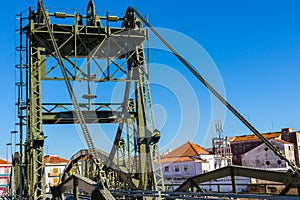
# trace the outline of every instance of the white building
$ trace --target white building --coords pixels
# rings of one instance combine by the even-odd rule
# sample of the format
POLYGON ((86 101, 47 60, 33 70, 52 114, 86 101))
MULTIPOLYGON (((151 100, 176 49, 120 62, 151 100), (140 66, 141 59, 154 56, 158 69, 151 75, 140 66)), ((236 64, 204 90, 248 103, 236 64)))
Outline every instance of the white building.
MULTIPOLYGON (((245 166, 260 168, 265 168, 281 170, 287 170, 288 166, 286 162, 282 160, 271 150, 264 144, 264 143, 260 145, 247 152, 242 155, 242 165, 245 166)), ((295 162, 294 147, 293 143, 290 143, 286 141, 278 139, 272 139, 270 140, 269 140, 271 144, 287 157, 287 159, 292 160, 290 161, 295 162)))
POLYGON ((55 155, 47 155, 44 157, 45 169, 44 167, 45 173, 45 178, 46 188, 46 192, 50 192, 50 188, 51 186, 55 186, 59 181, 59 178, 64 169, 68 162, 68 160, 59 157, 55 155))
POLYGON ((210 154, 203 148, 198 145, 191 142, 187 142, 179 147, 167 153, 162 156, 161 161, 163 173, 165 184, 169 190, 174 190, 187 179, 194 176, 210 171, 214 170, 214 155, 210 154))
MULTIPOLYGON (((191 142, 188 142, 167 153, 162 156, 161 161, 165 185, 167 189, 173 191, 186 180, 191 177, 215 170, 215 162, 214 155, 209 153, 205 149, 198 145, 191 142)), ((232 192, 231 177, 225 177, 219 179, 204 183, 200 187, 205 190, 208 191, 216 192, 220 189, 220 192, 232 192)), ((237 185, 237 191, 242 192, 247 190, 246 184, 250 184, 250 178, 240 177, 236 177, 236 183, 244 185, 237 185)))

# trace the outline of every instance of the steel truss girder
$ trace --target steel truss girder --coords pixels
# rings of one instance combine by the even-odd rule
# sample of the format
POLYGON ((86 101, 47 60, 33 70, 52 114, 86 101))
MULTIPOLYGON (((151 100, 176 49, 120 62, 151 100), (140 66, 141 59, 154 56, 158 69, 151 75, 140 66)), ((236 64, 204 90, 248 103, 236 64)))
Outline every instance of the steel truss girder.
MULTIPOLYGON (((91 173, 93 173, 91 169, 92 169, 94 165, 93 161, 92 156, 88 150, 81 150, 72 156, 65 168, 62 174, 62 176, 60 182, 61 183, 58 187, 62 184, 73 174, 79 174, 81 175, 95 180, 95 176, 91 173)), ((122 179, 122 180, 126 181, 128 185, 130 185, 132 189, 137 189, 133 182, 132 184, 132 179, 130 176, 130 174, 126 169, 119 166, 116 159, 114 159, 111 164, 111 168, 112 166, 119 174, 119 175, 122 179)), ((99 150, 95 150, 98 156, 102 160, 107 160, 108 156, 108 153, 99 150)))
POLYGON ((108 191, 105 187, 101 187, 97 182, 90 179, 84 176, 82 176, 78 174, 73 174, 70 176, 62 183, 57 187, 51 188, 52 194, 54 199, 64 199, 63 197, 63 193, 68 192, 72 192, 73 194, 74 199, 78 199, 79 189, 87 194, 90 194, 90 199, 94 200, 101 199, 106 199, 113 200, 115 199, 112 195, 109 190, 108 191))
POLYGON ((254 168, 238 166, 227 166, 210 172, 192 177, 187 180, 174 191, 181 192, 188 191, 196 185, 194 184, 199 184, 213 180, 221 178, 230 176, 232 179, 232 183, 233 191, 236 191, 235 178, 237 176, 245 177, 254 178, 276 182, 282 183, 286 185, 286 189, 284 189, 285 194, 291 188, 299 188, 300 184, 300 180, 299 176, 295 176, 293 173, 285 172, 280 172, 263 169, 254 168))
MULTIPOLYGON (((86 123, 118 123, 122 120, 121 115, 121 113, 116 111, 82 111, 83 114, 86 121, 86 123)), ((75 118, 74 119, 73 111, 68 111, 66 112, 44 112, 43 115, 43 124, 78 124, 79 120, 75 118)))
MULTIPOLYGON (((93 74, 101 73, 101 78, 94 78, 93 81, 98 81, 117 80, 120 78, 114 77, 119 70, 126 74, 126 70, 122 67, 125 63, 119 65, 114 59, 122 57, 130 49, 134 48, 134 46, 143 42, 147 36, 147 33, 145 29, 131 30, 127 33, 123 28, 109 28, 110 35, 108 40, 107 37, 107 31, 106 29, 101 32, 92 30, 99 28, 95 27, 89 27, 77 25, 72 26, 68 25, 53 25, 52 23, 53 34, 57 41, 62 58, 73 68, 73 72, 69 70, 68 71, 71 80, 83 80, 89 78, 83 70, 87 68, 80 69, 76 64, 76 60, 76 59, 90 56, 99 69, 98 71, 93 74), (102 66, 98 63, 96 59, 101 59, 99 60, 107 59, 112 65, 109 64, 102 66), (108 68, 109 70, 104 71, 103 68, 108 68), (61 32, 56 30, 61 27, 61 32), (130 33, 130 40, 128 40, 129 35, 130 33), (63 30, 65 34, 61 34, 63 30), (115 65, 115 69, 111 68, 115 65), (104 46, 102 43, 105 41, 104 46), (126 46, 123 45, 127 42, 126 46), (72 59, 75 60, 73 63, 72 59), (101 48, 101 51, 98 49, 101 48)), ((32 40, 36 41, 46 48, 42 53, 46 56, 42 64, 50 58, 54 56, 54 49, 49 36, 46 26, 41 26, 36 22, 32 31, 32 40)), ((64 80, 64 77, 51 77, 51 71, 58 67, 58 63, 48 70, 44 68, 42 72, 42 80, 64 80)))

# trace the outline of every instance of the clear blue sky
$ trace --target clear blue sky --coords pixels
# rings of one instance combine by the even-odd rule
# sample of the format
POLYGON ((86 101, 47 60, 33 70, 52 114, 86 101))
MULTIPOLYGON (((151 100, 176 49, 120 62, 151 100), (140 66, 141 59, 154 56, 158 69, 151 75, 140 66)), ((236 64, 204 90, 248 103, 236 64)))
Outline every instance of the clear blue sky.
MULTIPOLYGON (((104 10, 120 12, 124 12, 128 6, 135 6, 140 12, 149 14, 149 21, 154 26, 171 29, 182 33, 192 38, 204 47, 215 63, 223 79, 228 101, 235 107, 261 132, 277 131, 285 127, 292 127, 300 131, 300 93, 299 85, 300 69, 300 2, 296 0, 276 1, 267 0, 263 1, 256 0, 234 1, 211 0, 191 1, 153 1, 121 0, 99 1, 95 1, 97 10, 104 10)), ((16 114, 15 77, 15 24, 14 15, 30 6, 35 6, 38 2, 34 0, 22 1, 6 1, 0 14, 1 30, 0 35, 1 52, 0 56, 1 66, 0 70, 1 74, 0 84, 1 88, 0 137, 0 157, 5 159, 5 144, 10 142, 10 131, 15 129, 16 114)), ((46 153, 52 153, 68 158, 83 146, 74 127, 68 126, 67 128, 57 127, 45 127, 45 133, 48 137, 46 144, 47 148, 46 153), (72 141, 66 144, 70 137, 72 141)), ((210 105, 208 92, 202 85, 192 78, 190 74, 174 59, 167 59, 155 52, 152 59, 159 63, 161 57, 161 63, 176 67, 190 82, 197 94, 197 98, 201 103, 199 107, 202 116, 194 141, 202 145, 204 135, 207 131, 209 124, 209 109, 210 105)), ((175 98, 165 92, 165 96, 160 96, 159 86, 154 86, 153 93, 154 103, 162 104, 167 112, 166 126, 163 130, 163 138, 172 138, 172 126, 177 126, 176 109, 170 109, 170 105, 176 105, 175 98), (163 99, 168 97, 173 98, 173 103, 168 106, 169 101, 163 99)), ((224 126, 224 134, 230 136, 251 133, 228 111, 224 126)), ((74 0, 70 1, 46 0, 45 6, 53 7, 86 9, 88 0, 74 0)), ((160 110, 163 116, 164 111, 160 110)), ((189 132, 188 128, 184 131, 189 132)))

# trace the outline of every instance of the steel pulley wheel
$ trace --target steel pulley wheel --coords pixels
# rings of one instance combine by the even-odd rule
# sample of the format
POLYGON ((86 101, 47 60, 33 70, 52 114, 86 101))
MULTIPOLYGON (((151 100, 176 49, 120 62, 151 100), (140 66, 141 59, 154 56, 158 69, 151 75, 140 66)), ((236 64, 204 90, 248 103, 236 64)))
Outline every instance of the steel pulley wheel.
POLYGON ((90 0, 88 4, 87 11, 87 26, 95 26, 95 17, 96 19, 95 14, 96 16, 95 11, 95 5, 93 0, 90 0))

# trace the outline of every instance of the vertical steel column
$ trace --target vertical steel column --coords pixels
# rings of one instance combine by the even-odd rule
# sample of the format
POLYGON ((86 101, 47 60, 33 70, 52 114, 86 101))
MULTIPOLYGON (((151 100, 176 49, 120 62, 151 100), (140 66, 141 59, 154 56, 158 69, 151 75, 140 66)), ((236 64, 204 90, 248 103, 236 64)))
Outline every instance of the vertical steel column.
POLYGON ((78 194, 79 192, 78 183, 78 179, 75 177, 74 176, 73 183, 73 198, 74 200, 78 200, 79 198, 78 194))
POLYGON ((233 193, 237 193, 236 184, 236 178, 234 172, 234 168, 230 168, 231 179, 232 183, 232 191, 233 193))
MULTIPOLYGON (((158 145, 158 141, 160 137, 160 132, 155 128, 154 116, 152 108, 152 100, 150 90, 149 71, 150 64, 146 62, 145 54, 144 49, 144 45, 142 44, 136 47, 134 56, 132 58, 132 62, 133 66, 139 69, 137 77, 141 98, 140 102, 142 107, 142 112, 138 110, 139 106, 137 104, 138 122, 139 128, 141 123, 145 130, 138 130, 144 132, 144 135, 138 136, 143 140, 142 145, 147 149, 143 153, 147 159, 145 160, 147 168, 145 172, 147 173, 147 181, 144 181, 144 184, 147 184, 144 189, 151 189, 156 191, 159 190, 164 191, 164 183, 160 160, 158 145), (154 135, 158 133, 159 137, 154 139, 154 135), (140 119, 144 119, 142 123, 139 122, 140 119)), ((129 20, 131 25, 130 27, 136 30, 141 28, 140 20, 133 17, 134 15, 131 8, 127 8, 126 15, 129 20), (133 21, 136 25, 132 26, 133 21)), ((140 161, 141 164, 144 161, 140 161)))
MULTIPOLYGON (((33 42, 31 37, 30 46, 30 91, 29 114, 30 119, 28 124, 29 136, 28 140, 29 150, 29 157, 27 159, 29 163, 28 170, 29 192, 30 198, 35 199, 45 199, 44 180, 44 134, 42 128, 42 113, 41 76, 41 61, 45 59, 40 54, 40 52, 45 49, 39 47, 36 43, 33 42)), ((29 35, 35 33, 31 33, 35 27, 31 27, 29 35)))
POLYGON ((17 153, 14 153, 13 159, 12 164, 13 162, 13 169, 12 169, 14 176, 13 175, 14 182, 13 180, 14 188, 14 193, 13 191, 14 196, 18 199, 21 199, 20 195, 19 197, 20 189, 21 189, 20 186, 20 158, 19 153, 15 152, 17 153))
POLYGON ((139 176, 139 184, 138 188, 144 190, 150 190, 156 187, 156 183, 153 175, 152 168, 152 162, 153 162, 150 151, 150 145, 151 133, 148 129, 148 125, 146 109, 145 92, 145 72, 143 68, 144 66, 145 60, 143 48, 136 47, 134 54, 128 62, 129 70, 133 70, 133 79, 135 83, 135 96, 136 116, 136 120, 135 118, 137 128, 136 129, 136 135, 135 135, 137 143, 136 143, 134 148, 136 148, 138 152, 138 156, 139 162, 138 160, 137 168, 139 176))
MULTIPOLYGON (((145 118, 145 103, 143 97, 142 99, 143 94, 141 86, 142 87, 144 86, 140 85, 141 81, 140 82, 141 77, 140 76, 138 82, 135 85, 136 92, 135 93, 136 99, 137 119, 137 124, 138 136, 137 134, 138 140, 139 157, 140 173, 140 179, 139 188, 145 190, 150 189, 148 184, 148 169, 149 163, 147 158, 150 154, 149 153, 149 146, 147 142, 147 137, 146 130, 147 126, 145 118)), ((141 76, 138 66, 134 70, 139 74, 137 75, 141 76)))

